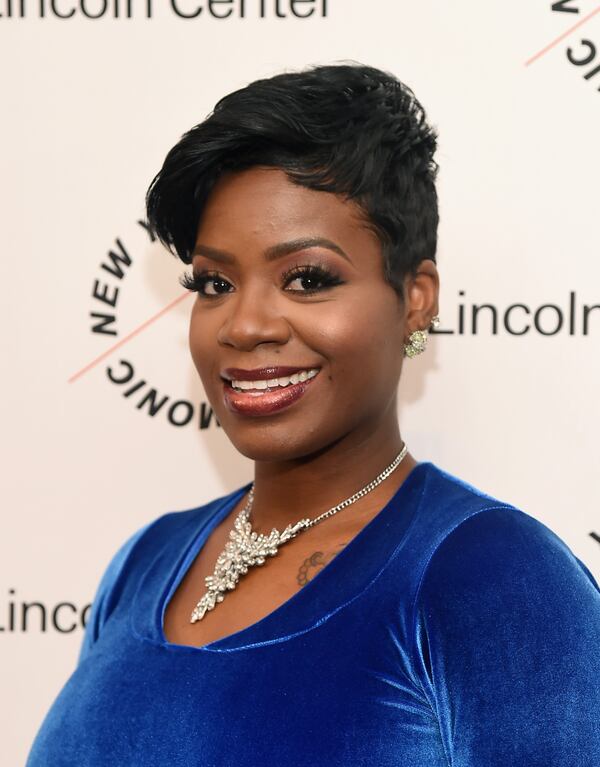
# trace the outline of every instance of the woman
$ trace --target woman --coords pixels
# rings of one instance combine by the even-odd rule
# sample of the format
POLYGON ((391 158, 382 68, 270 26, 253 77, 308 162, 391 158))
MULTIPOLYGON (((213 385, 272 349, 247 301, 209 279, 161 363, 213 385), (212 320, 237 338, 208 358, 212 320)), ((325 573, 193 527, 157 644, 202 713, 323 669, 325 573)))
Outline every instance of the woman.
POLYGON ((255 767, 259 765, 532 766, 584 767, 600 764, 600 591, 592 575, 555 534, 530 515, 409 454, 397 421, 397 388, 404 360, 424 351, 428 330, 437 323, 439 280, 435 263, 437 222, 435 135, 413 93, 391 75, 366 66, 347 64, 317 67, 256 82, 222 99, 208 119, 188 132, 168 154, 147 195, 148 219, 161 240, 193 268, 183 283, 196 293, 189 336, 192 357, 219 422, 237 450, 255 461, 255 481, 196 509, 165 515, 142 529, 118 552, 100 584, 77 668, 47 717, 32 750, 28 765, 179 765, 255 767))

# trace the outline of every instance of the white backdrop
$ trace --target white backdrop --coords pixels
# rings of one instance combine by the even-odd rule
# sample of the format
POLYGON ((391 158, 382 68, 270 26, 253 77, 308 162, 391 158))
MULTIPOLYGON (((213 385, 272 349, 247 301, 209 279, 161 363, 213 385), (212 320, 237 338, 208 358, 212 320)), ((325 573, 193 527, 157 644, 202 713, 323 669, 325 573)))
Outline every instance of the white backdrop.
POLYGON ((187 349, 187 320, 192 300, 176 282, 185 267, 149 239, 142 224, 144 192, 167 152, 184 131, 203 120, 219 97, 259 77, 313 64, 353 59, 392 71, 414 89, 439 133, 441 324, 425 355, 406 361, 400 392, 400 427, 413 456, 436 464, 547 523, 600 578, 598 451, 600 368, 600 275, 598 215, 600 68, 600 6, 593 1, 508 3, 497 0, 419 0, 263 0, 235 0, 153 0, 0 0, 0 70, 2 74, 1 166, 3 359, 2 428, 2 534, 0 540, 0 680, 2 693, 3 765, 21 765, 42 718, 73 668, 82 636, 81 622, 104 567, 121 542, 142 524, 168 511, 193 507, 240 486, 251 478, 252 463, 237 454, 213 420, 198 426, 209 413, 187 349), (131 260, 120 277, 109 272, 111 250, 131 260), (152 389, 166 401, 154 417, 142 402, 152 389), (115 315, 103 326, 117 334, 93 332, 93 312, 115 315), (117 298, 114 310, 93 294, 117 298), (487 304, 472 326, 473 306, 487 304))

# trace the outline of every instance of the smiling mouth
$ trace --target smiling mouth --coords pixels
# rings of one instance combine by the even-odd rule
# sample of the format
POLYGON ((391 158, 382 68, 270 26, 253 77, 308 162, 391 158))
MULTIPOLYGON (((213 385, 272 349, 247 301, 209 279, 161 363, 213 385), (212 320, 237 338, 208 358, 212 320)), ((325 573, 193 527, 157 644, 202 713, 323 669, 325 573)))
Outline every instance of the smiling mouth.
POLYGON ((268 379, 247 380, 223 378, 223 398, 225 406, 231 411, 239 415, 255 417, 272 415, 279 411, 288 409, 301 399, 312 386, 321 368, 309 368, 304 370, 299 370, 289 375, 268 379))
POLYGON ((250 380, 234 379, 226 382, 235 392, 240 393, 246 392, 256 394, 268 393, 299 384, 311 379, 315 377, 319 372, 319 368, 312 368, 299 371, 288 376, 281 376, 276 378, 257 380, 250 380))

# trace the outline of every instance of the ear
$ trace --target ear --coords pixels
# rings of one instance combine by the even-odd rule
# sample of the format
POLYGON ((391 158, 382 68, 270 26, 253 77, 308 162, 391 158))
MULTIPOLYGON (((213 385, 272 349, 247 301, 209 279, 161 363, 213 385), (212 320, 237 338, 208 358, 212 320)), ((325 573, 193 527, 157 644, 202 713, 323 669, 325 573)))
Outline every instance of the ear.
POLYGON ((405 300, 405 324, 407 340, 409 335, 416 330, 428 330, 432 319, 439 313, 439 276, 436 265, 431 259, 424 259, 419 265, 415 274, 407 274, 404 282, 405 300))

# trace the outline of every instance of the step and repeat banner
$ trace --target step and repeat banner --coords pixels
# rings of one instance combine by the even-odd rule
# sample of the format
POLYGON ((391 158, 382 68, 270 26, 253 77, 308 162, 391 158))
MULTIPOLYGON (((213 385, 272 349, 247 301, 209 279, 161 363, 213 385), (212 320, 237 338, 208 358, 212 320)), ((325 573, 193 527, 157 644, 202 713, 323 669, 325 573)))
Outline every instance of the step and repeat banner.
POLYGON ((193 300, 177 281, 186 268, 152 239, 144 217, 144 193, 169 149, 185 131, 205 118, 221 96, 258 78, 311 65, 352 60, 390 70, 414 90, 438 131, 440 324, 424 355, 405 362, 400 389, 399 417, 403 436, 416 459, 427 460, 531 514, 555 530, 600 579, 599 401, 600 383, 600 248, 598 180, 600 176, 600 4, 591 0, 515 3, 467 0, 151 0, 0 0, 0 58, 2 85, 0 176, 3 371, 2 382, 2 532, 0 538, 0 644, 2 765, 21 765, 44 715, 74 667, 93 593, 109 559, 129 534, 163 513, 197 506, 244 484, 252 477, 252 463, 235 452, 218 425, 195 372, 187 346, 188 318, 193 300))

